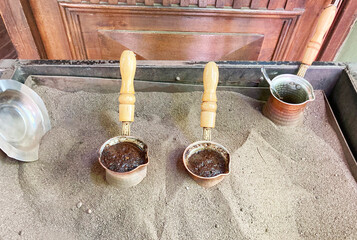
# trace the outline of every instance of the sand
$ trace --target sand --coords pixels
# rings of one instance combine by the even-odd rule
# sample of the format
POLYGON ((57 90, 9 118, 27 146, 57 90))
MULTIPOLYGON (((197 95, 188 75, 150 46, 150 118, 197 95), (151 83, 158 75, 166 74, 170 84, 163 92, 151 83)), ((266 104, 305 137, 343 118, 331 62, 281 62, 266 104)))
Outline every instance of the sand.
POLYGON ((357 239, 357 185, 344 161, 344 157, 335 133, 327 120, 322 92, 316 91, 317 100, 310 104, 305 113, 305 125, 294 128, 276 126, 261 114, 263 103, 236 93, 219 91, 216 129, 212 132, 213 140, 227 147, 231 154, 231 174, 215 187, 206 190, 196 184, 186 172, 181 161, 183 150, 191 143, 201 139, 202 132, 199 126, 201 92, 183 93, 137 93, 136 115, 131 134, 141 139, 149 146, 150 160, 147 177, 136 187, 123 190, 114 188, 105 182, 104 171, 98 163, 97 150, 109 138, 119 134, 117 94, 90 93, 82 91, 73 93, 61 91, 44 86, 32 85, 33 89, 42 97, 49 111, 53 128, 42 139, 38 162, 23 163, 10 159, 0 152, 0 239, 307 239, 357 239))

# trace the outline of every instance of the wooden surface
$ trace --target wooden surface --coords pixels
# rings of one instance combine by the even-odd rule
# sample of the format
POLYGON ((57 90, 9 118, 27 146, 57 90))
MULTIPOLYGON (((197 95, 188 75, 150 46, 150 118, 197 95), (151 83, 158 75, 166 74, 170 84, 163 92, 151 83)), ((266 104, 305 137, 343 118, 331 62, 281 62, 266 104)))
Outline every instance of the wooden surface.
POLYGON ((335 17, 337 9, 335 5, 331 5, 326 8, 323 11, 320 15, 318 19, 316 29, 314 32, 313 36, 307 45, 307 47, 303 58, 302 63, 307 65, 311 65, 313 61, 315 61, 316 57, 320 50, 325 36, 330 28, 335 17))
MULTIPOLYGON (((300 5, 300 6, 305 5, 305 10, 304 14, 301 18, 297 27, 297 31, 295 33, 293 37, 295 41, 292 44, 289 48, 287 55, 288 57, 284 60, 297 60, 301 61, 303 57, 307 44, 313 35, 317 22, 317 18, 324 8, 328 6, 332 2, 329 0, 293 0, 295 4, 300 5)), ((332 60, 334 59, 329 59, 332 60)))
POLYGON ((136 59, 134 53, 131 51, 126 50, 121 54, 120 63, 120 70, 122 79, 119 100, 119 121, 126 122, 134 122, 135 105, 136 98, 135 97, 134 84, 134 80, 136 69, 136 59))
POLYGON ((75 59, 119 59, 121 52, 126 49, 134 51, 139 59, 154 60, 201 60, 205 61, 228 60, 271 60, 284 59, 289 44, 297 21, 303 11, 285 11, 281 12, 261 11, 254 12, 214 9, 207 11, 202 8, 188 9, 134 7, 126 6, 118 7, 81 4, 75 5, 62 2, 60 5, 69 38, 72 54, 75 59))
POLYGON ((263 9, 267 8, 269 1, 270 0, 252 0, 251 3, 250 7, 253 9, 263 9))
POLYGON ((215 126, 217 106, 217 100, 216 91, 219 79, 219 70, 215 62, 210 62, 206 64, 204 71, 203 78, 204 92, 202 98, 201 111, 200 126, 204 128, 214 128, 215 126))
POLYGON ((237 8, 248 7, 250 6, 250 0, 234 0, 233 3, 233 8, 237 8))
POLYGON ((41 41, 30 7, 25 0, 0 0, 0 13, 3 19, 9 35, 17 51, 18 57, 22 59, 35 59, 46 58, 46 54, 41 41))
POLYGON ((183 7, 186 7, 190 5, 198 5, 199 7, 216 6, 214 7, 225 6, 235 8, 237 9, 242 8, 251 8, 253 9, 259 6, 259 8, 272 9, 279 9, 292 10, 295 8, 304 8, 305 0, 243 0, 118 0, 105 0, 107 1, 99 0, 89 0, 85 1, 79 0, 69 0, 66 2, 79 3, 92 3, 94 4, 99 3, 112 5, 116 5, 125 3, 130 5, 138 3, 138 4, 143 3, 144 5, 151 6, 155 3, 157 4, 161 4, 165 6, 169 6, 172 4, 176 4, 183 7))
POLYGON ((285 6, 285 10, 291 10, 295 8, 303 8, 308 7, 310 2, 312 1, 310 0, 287 0, 285 6), (308 3, 305 2, 308 1, 308 3))
MULTIPOLYGON (((209 33, 185 32, 149 31, 104 30, 99 32, 99 39, 100 55, 95 55, 97 53, 87 50, 88 53, 94 55, 89 58, 112 59, 116 59, 125 50, 129 49, 136 52, 137 59, 142 60, 184 60, 189 59, 197 61, 214 60, 229 60, 242 59, 253 60, 258 59, 264 37, 263 35, 255 34, 216 33, 216 34, 209 33), (210 51, 206 50, 208 46, 215 46, 210 51), (156 46, 154 47, 146 47, 148 46, 156 46), (145 43, 144 45, 139 43, 145 43)), ((86 42, 87 46, 92 44, 86 42)))
MULTIPOLYGON (((50 28, 41 22, 38 27, 47 32, 45 42, 52 52, 50 58, 62 49, 57 42, 53 42, 56 34, 60 38, 67 37, 69 45, 59 58, 65 58, 70 50, 71 59, 119 59, 121 50, 126 49, 132 50, 138 55, 139 59, 162 59, 187 60, 245 60, 281 60, 286 59, 292 37, 297 30, 296 25, 304 12, 303 8, 296 9, 294 4, 290 5, 294 11, 268 10, 268 2, 257 12, 250 11, 253 1, 238 1, 243 10, 219 10, 224 6, 233 6, 234 0, 195 0, 181 1, 177 0, 153 1, 157 4, 161 3, 171 8, 159 7, 152 8, 143 6, 119 5, 114 1, 102 2, 98 4, 85 2, 77 3, 52 0, 48 0, 48 5, 52 2, 57 3, 62 14, 62 22, 52 20, 58 19, 57 11, 52 12, 52 19, 50 19, 48 14, 38 14, 38 19, 51 21, 54 27, 50 28), (230 33, 237 38, 241 34, 238 42, 227 44, 226 48, 222 49, 223 53, 218 54, 216 48, 202 44, 197 48, 198 43, 210 38, 210 43, 219 43, 222 38, 226 40, 233 39, 228 36, 222 37, 225 33, 230 33), (145 57, 141 57, 145 47, 150 51, 154 48, 158 50, 158 54, 150 54, 145 57), (188 49, 197 49, 196 54, 186 54, 190 51, 175 46, 178 41, 182 47, 189 45, 188 49), (125 46, 130 42, 119 38, 123 35, 132 40, 129 47, 125 46), (262 35, 258 40, 252 42, 252 36, 262 35), (140 40, 151 38, 144 46, 140 40), (177 40, 187 32, 186 39, 177 40), (57 26, 59 31, 55 34, 52 29, 57 26), (206 9, 206 7, 217 5, 217 8, 206 9), (62 33, 63 26, 65 26, 66 32, 62 33), (191 6, 183 9, 179 6, 191 6), (190 45, 194 33, 194 42, 190 45), (216 53, 209 53, 215 48, 216 53), (142 31, 140 34, 133 31, 142 31), (197 6, 192 8, 192 4, 197 6)), ((130 4, 139 3, 148 4, 149 1, 137 0, 128 2, 130 4)), ((285 0, 275 2, 282 6, 286 4, 285 0)), ((43 5, 36 4, 38 8, 44 9, 43 5)))
POLYGON ((68 43, 68 37, 65 32, 64 24, 63 24, 62 20, 58 6, 58 2, 55 0, 28 0, 31 6, 41 37, 43 43, 48 57, 50 59, 71 59, 72 57, 68 43))
MULTIPOLYGON (((272 10, 277 9, 284 9, 286 5, 286 1, 276 0, 270 0, 268 5, 268 9, 272 10)), ((295 7, 294 5, 293 9, 295 7)))
MULTIPOLYGON (((183 47, 190 43, 190 38, 196 33, 193 44, 188 47, 197 49, 197 53, 203 54, 205 60, 225 59, 215 53, 213 58, 207 53, 215 47, 203 45, 197 48, 197 42, 205 41, 208 35, 213 35, 211 43, 219 42, 217 35, 227 33, 251 36, 262 35, 261 39, 253 44, 249 42, 251 38, 239 38, 237 47, 227 46, 223 51, 233 51, 235 60, 301 60, 307 43, 314 29, 317 17, 324 7, 332 1, 328 0, 151 0, 90 0, 86 1, 76 0, 2 0, 0 4, 0 8, 7 13, 3 16, 20 58, 79 59, 97 59, 102 58, 120 59, 117 47, 124 44, 118 37, 122 32, 127 31, 126 35, 137 42, 134 49, 131 45, 131 50, 142 52, 144 47, 167 51, 166 57, 172 59, 196 60, 184 50, 181 55, 167 50, 172 48, 178 41, 183 47), (158 33, 151 36, 152 40, 144 44, 138 41, 149 37, 149 31, 158 33), (188 39, 176 40, 185 33, 188 39), (134 31, 142 31, 142 34, 134 34, 134 31), (171 38, 175 38, 174 42, 170 42, 171 38)), ((337 50, 342 43, 355 16, 356 1, 350 0, 343 0, 344 11, 340 11, 339 19, 336 23, 335 34, 330 33, 326 41, 330 44, 323 47, 324 60, 332 60, 337 50)), ((151 54, 144 59, 163 59, 156 54, 151 54)), ((225 41, 231 38, 226 37, 225 41)))
POLYGON ((2 18, 0 18, 0 59, 13 59, 17 58, 17 54, 15 49, 8 34, 4 24, 2 18))

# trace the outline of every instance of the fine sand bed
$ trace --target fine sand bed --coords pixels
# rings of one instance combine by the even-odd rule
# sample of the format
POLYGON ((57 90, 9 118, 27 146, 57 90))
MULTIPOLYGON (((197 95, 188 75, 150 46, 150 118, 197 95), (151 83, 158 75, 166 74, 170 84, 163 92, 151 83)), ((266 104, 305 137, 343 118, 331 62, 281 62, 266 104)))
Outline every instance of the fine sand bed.
POLYGON ((69 93, 43 86, 32 85, 33 89, 42 97, 48 109, 53 128, 44 137, 40 146, 39 161, 31 163, 22 163, 8 158, 0 151, 0 239, 222 239, 357 239, 357 185, 345 163, 343 154, 335 133, 327 120, 322 92, 316 91, 316 102, 310 103, 305 113, 305 122, 303 126, 294 128, 276 126, 261 114, 262 103, 239 94, 230 92, 218 92, 218 108, 216 128, 212 134, 213 140, 227 147, 231 154, 231 174, 215 187, 208 189, 202 188, 191 179, 183 167, 181 156, 186 146, 202 138, 202 131, 199 127, 201 92, 185 93, 136 93, 136 115, 131 134, 141 139, 149 146, 149 158, 148 175, 138 186, 124 190, 113 188, 105 182, 104 171, 98 163, 97 150, 109 138, 120 134, 118 119, 118 94, 104 94, 83 92, 69 93))

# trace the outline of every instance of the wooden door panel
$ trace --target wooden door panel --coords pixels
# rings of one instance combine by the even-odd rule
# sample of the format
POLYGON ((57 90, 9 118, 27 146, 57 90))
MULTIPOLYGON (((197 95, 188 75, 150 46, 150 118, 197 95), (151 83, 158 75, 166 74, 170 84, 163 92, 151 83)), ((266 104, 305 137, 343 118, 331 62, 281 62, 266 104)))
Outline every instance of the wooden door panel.
MULTIPOLYGON (((16 26, 10 22, 17 16, 28 27, 19 32, 36 33, 40 36, 49 59, 73 59, 100 58, 102 50, 98 49, 100 30, 126 30, 116 23, 124 14, 136 16, 142 15, 148 18, 146 30, 157 31, 156 27, 162 26, 167 21, 175 26, 187 26, 185 30, 170 30, 177 31, 192 32, 197 18, 212 18, 216 20, 209 22, 217 27, 214 31, 201 30, 210 33, 229 32, 231 28, 233 33, 262 34, 264 38, 258 60, 287 60, 294 61, 301 60, 307 42, 311 36, 316 24, 317 16, 330 1, 324 0, 183 0, 155 0, 151 1, 139 0, 86 0, 2 0, 0 2, 11 3, 11 9, 8 4, 0 4, 0 11, 2 11, 5 22, 9 22, 9 26, 16 26), (25 9, 25 17, 20 16, 21 11, 12 6, 24 4, 31 7, 25 9), (174 22, 170 21, 174 16, 181 17, 187 24, 180 24, 181 20, 174 22), (84 27, 88 19, 95 24, 90 28, 84 27), (188 2, 190 6, 181 9, 181 1, 188 2), (249 25, 249 31, 236 29, 238 25, 243 28, 249 25), (30 30, 29 25, 38 27, 39 32, 30 30), (217 24, 214 22, 225 22, 216 19, 225 19, 227 24, 217 24), (192 24, 183 17, 194 20, 192 24), (265 30, 259 27, 266 23, 265 30), (154 7, 144 5, 149 4, 155 3, 154 7), (37 24, 31 24, 35 18, 37 24), (88 17, 83 16, 88 13, 88 17)), ((28 49, 36 49, 36 46, 22 49, 18 47, 30 41, 23 41, 10 31, 10 38, 15 39, 20 39, 15 45, 20 57, 26 53, 28 49)), ((349 8, 347 4, 342 4, 339 11, 342 15, 346 11, 353 13, 354 8, 349 8)), ((341 43, 331 44, 338 41, 329 41, 333 48, 335 53, 341 43)), ((347 31, 352 24, 340 24, 343 31, 347 31)), ((135 25, 129 22, 130 26, 127 30, 134 30, 135 25)), ((353 0, 345 0, 342 2, 356 2, 353 0)), ((206 23, 200 26, 206 29, 206 23)), ((340 34, 341 39, 346 35, 340 34)), ((334 59, 330 55, 329 60, 334 59)), ((35 43, 37 38, 33 37, 35 43)))
POLYGON ((15 49, 8 34, 2 18, 0 15, 0 59, 13 59, 17 58, 17 54, 15 49))
MULTIPOLYGON (((222 14, 206 14, 198 15, 191 13, 188 15, 182 15, 178 14, 172 15, 170 9, 158 11, 153 9, 149 11, 136 12, 133 8, 133 11, 125 11, 124 6, 119 8, 107 9, 105 12, 95 8, 91 9, 78 9, 78 12, 74 9, 69 11, 70 17, 70 21, 76 21, 76 17, 78 19, 82 33, 88 33, 93 31, 93 29, 126 30, 164 31, 201 32, 220 32, 231 33, 237 31, 241 33, 252 33, 263 32, 267 34, 272 31, 275 35, 280 32, 283 24, 287 21, 295 19, 288 15, 276 15, 266 15, 261 12, 254 13, 257 15, 250 16, 246 14, 232 13, 234 14, 223 14, 226 11, 222 11, 222 14)), ((146 7, 141 10, 146 10, 146 7)))
MULTIPOLYGON (((217 33, 226 32, 264 35, 261 50, 257 60, 288 60, 292 61, 301 60, 305 47, 315 28, 318 15, 330 1, 324 0, 146 0, 25 0, 0 0, 0 11, 8 31, 20 58, 78 59, 95 58, 100 58, 103 49, 99 49, 99 30, 126 30, 115 22, 126 14, 135 17, 143 16, 148 19, 147 30, 158 31, 155 29, 170 24, 178 29, 163 31, 174 31, 193 32, 196 25, 200 26, 202 30, 194 30, 209 33, 217 33), (90 28, 84 27, 89 19, 94 25, 90 28), (198 23, 199 18, 215 20, 198 23), (188 3, 190 7, 184 8, 179 7, 188 3), (180 20, 172 22, 176 15, 180 20), (150 5, 155 2, 154 7, 143 5, 150 5), (179 30, 184 25, 187 29, 179 30), (214 30, 206 30, 213 26, 214 30), (237 29, 238 25, 242 29, 237 29)), ((328 34, 325 50, 321 54, 324 60, 332 60, 354 20, 355 6, 355 0, 343 0, 339 7, 338 16, 346 16, 337 19, 334 23, 343 34, 328 34), (337 41, 331 41, 333 35, 337 41)), ((129 22, 128 30, 135 30, 134 22, 129 22)), ((136 30, 146 30, 142 28, 136 30)), ((248 48, 251 44, 243 48, 248 48)))
POLYGON ((270 0, 252 0, 251 3, 251 7, 252 9, 267 8, 269 1, 270 0))
POLYGON ((263 35, 257 34, 246 34, 216 33, 216 34, 193 32, 138 31, 116 30, 99 30, 99 34, 101 54, 101 59, 116 59, 124 50, 129 49, 136 53, 137 59, 144 60, 184 60, 205 61, 212 60, 216 61, 221 60, 232 60, 239 59, 243 57, 248 60, 254 60, 258 58, 264 37, 263 35))
POLYGON ((286 5, 286 1, 284 0, 270 0, 269 2, 268 9, 274 10, 275 9, 284 9, 284 8, 286 5))
POLYGON ((130 49, 137 53, 140 58, 151 60, 224 60, 272 60, 283 59, 290 42, 295 25, 302 11, 278 11, 279 14, 265 11, 248 12, 237 10, 222 10, 218 9, 207 11, 196 9, 155 8, 122 6, 106 6, 90 4, 73 4, 61 2, 60 5, 65 23, 73 56, 77 59, 119 59, 122 49, 130 49))
MULTIPOLYGON (((262 52, 255 58, 250 60, 267 59, 272 59, 279 41, 284 39, 280 37, 282 32, 284 33, 289 29, 283 29, 285 21, 281 19, 257 19, 253 22, 248 18, 238 18, 232 19, 212 17, 195 17, 195 18, 183 16, 168 16, 162 17, 158 23, 154 25, 152 24, 157 17, 137 15, 115 14, 107 16, 98 15, 99 16, 84 14, 79 16, 79 22, 81 22, 81 28, 84 42, 87 49, 87 56, 90 59, 102 59, 101 50, 98 46, 101 44, 99 40, 99 31, 108 29, 121 30, 148 31, 153 30, 156 32, 197 32, 197 35, 217 34, 223 33, 242 34, 257 34, 264 35, 264 40, 261 44, 262 52), (275 26, 268 32, 269 26, 275 26), (108 25, 103 25, 108 21, 108 25), (101 25, 97 26, 99 22, 101 25)), ((247 58, 234 59, 237 60, 248 60, 247 58)), ((145 46, 151 48, 150 43, 145 46)), ((87 58, 83 55, 78 58, 87 58)), ((117 59, 121 56, 114 57, 117 59)), ((245 56, 244 54, 239 56, 245 56)))

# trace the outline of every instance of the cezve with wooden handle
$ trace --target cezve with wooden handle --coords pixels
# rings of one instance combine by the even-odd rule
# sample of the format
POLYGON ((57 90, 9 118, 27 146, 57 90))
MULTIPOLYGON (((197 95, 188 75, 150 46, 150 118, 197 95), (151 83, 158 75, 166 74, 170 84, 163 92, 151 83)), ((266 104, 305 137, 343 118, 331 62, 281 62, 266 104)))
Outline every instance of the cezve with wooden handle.
POLYGON ((120 93, 119 100, 119 119, 122 123, 122 136, 130 136, 130 123, 134 121, 135 105, 136 97, 135 99, 134 82, 133 84, 136 68, 136 60, 135 55, 132 51, 126 50, 121 54, 120 63, 120 69, 122 80, 120 93))
POLYGON ((205 67, 203 75, 204 92, 203 94, 201 108, 201 120, 200 125, 203 129, 203 139, 207 141, 211 141, 211 129, 215 127, 215 122, 217 106, 216 88, 217 88, 219 76, 218 66, 213 62, 209 62, 205 67))
POLYGON ((335 1, 335 3, 325 8, 319 17, 315 33, 309 42, 305 51, 301 66, 300 67, 297 75, 301 77, 304 77, 306 72, 308 68, 316 58, 319 52, 325 36, 332 24, 336 14, 337 10, 337 6, 339 1, 335 1))

